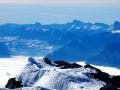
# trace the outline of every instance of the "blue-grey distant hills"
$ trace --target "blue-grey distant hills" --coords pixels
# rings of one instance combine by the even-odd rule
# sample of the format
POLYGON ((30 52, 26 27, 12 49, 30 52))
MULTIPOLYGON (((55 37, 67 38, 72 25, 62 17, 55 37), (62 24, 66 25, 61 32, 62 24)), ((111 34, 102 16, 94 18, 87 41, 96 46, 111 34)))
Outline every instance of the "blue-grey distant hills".
POLYGON ((8 46, 15 56, 16 55, 29 55, 36 56, 41 55, 43 56, 50 53, 51 52, 59 48, 60 48, 70 42, 78 39, 79 40, 83 40, 81 39, 87 36, 92 36, 97 33, 104 32, 111 30, 113 30, 110 28, 114 28, 110 25, 109 25, 102 23, 89 23, 83 22, 76 20, 72 20, 74 21, 64 24, 55 24, 43 25, 39 23, 31 24, 21 24, 9 23, 0 25, 0 41, 8 45, 8 46))
POLYGON ((11 52, 7 46, 6 44, 0 42, 0 57, 4 58, 5 57, 10 57, 11 56, 11 52))
MULTIPOLYGON (((12 55, 16 55, 35 56, 45 56, 53 60, 63 59, 67 61, 81 60, 85 60, 87 61, 91 60, 91 58, 97 57, 101 55, 101 53, 103 53, 102 55, 107 57, 108 56, 113 54, 111 53, 107 53, 107 56, 104 52, 105 47, 110 44, 113 43, 119 43, 120 41, 120 23, 119 21, 115 21, 114 23, 110 25, 103 23, 96 23, 84 22, 77 20, 72 20, 74 21, 63 24, 53 24, 43 25, 39 23, 31 24, 16 24, 12 23, 4 24, 0 25, 0 42, 6 44, 12 54, 12 55)), ((114 44, 114 46, 115 48, 117 44, 114 44)), ((119 55, 119 53, 115 54, 118 55, 119 55)), ((113 57, 110 59, 113 60, 113 57)))
POLYGON ((120 42, 115 42, 111 43, 105 46, 103 50, 97 55, 94 56, 87 61, 87 63, 95 64, 99 65, 108 66, 112 66, 120 68, 120 42))

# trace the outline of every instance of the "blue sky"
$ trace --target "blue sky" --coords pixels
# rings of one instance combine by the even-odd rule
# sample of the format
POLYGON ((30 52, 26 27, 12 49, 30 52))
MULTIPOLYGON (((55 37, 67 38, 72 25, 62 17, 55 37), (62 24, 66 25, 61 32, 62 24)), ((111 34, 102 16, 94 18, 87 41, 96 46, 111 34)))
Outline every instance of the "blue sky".
POLYGON ((0 0, 0 24, 7 23, 29 23, 40 22, 44 24, 53 23, 63 23, 73 21, 71 20, 76 19, 87 22, 102 22, 110 24, 114 22, 116 20, 120 21, 120 0, 0 0))

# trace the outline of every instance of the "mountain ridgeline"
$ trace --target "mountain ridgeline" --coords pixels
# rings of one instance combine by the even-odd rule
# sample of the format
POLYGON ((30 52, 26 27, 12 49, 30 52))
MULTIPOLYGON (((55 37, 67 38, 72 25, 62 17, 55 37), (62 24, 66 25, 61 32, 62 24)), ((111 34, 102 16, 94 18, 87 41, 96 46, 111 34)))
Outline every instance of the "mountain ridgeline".
POLYGON ((6 82, 5 88, 0 88, 0 90, 21 90, 120 90, 120 76, 109 75, 109 74, 89 64, 83 66, 79 64, 62 61, 52 61, 47 58, 41 59, 28 58, 28 62, 23 70, 13 78, 10 78, 7 83, 6 82))
MULTIPOLYGON (((120 23, 119 21, 115 21, 114 23, 110 25, 102 23, 96 23, 84 22, 77 20, 72 20, 74 21, 68 23, 62 24, 55 24, 43 25, 39 23, 31 24, 17 24, 11 23, 0 25, 0 42, 6 45, 9 49, 10 55, 16 55, 35 56, 45 56, 51 59, 52 60, 58 60, 75 61, 79 61, 81 60, 90 63, 103 65, 110 66, 120 67, 119 59, 120 57, 120 51, 119 53, 120 45, 119 47, 120 39, 120 23), (102 62, 105 61, 106 63, 102 62)), ((1 52, 0 52, 1 55, 3 53, 1 52)))

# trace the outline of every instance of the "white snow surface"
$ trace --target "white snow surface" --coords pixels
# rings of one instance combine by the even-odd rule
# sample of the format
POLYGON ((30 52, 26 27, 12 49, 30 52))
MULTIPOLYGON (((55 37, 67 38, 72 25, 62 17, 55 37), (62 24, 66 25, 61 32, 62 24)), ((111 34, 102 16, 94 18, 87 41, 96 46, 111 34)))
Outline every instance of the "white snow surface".
POLYGON ((118 33, 119 34, 120 34, 120 30, 112 30, 111 32, 114 34, 118 33))
MULTIPOLYGON (((15 90, 42 90, 41 87, 47 88, 46 90, 48 89, 53 90, 99 90, 99 88, 103 86, 105 83, 101 81, 87 77, 85 74, 86 73, 96 72, 94 70, 81 68, 71 69, 60 69, 59 67, 55 67, 47 64, 43 61, 42 57, 38 57, 41 59, 36 58, 35 60, 29 61, 28 62, 28 57, 23 57, 17 56, 19 57, 7 58, 1 58, 0 61, 0 87, 3 88, 6 84, 9 78, 16 77, 17 80, 21 80, 25 88, 17 89, 15 90)), ((120 70, 115 68, 99 66, 95 66, 103 71, 108 73, 112 75, 120 75, 120 70)), ((83 62, 76 62, 79 63, 81 65, 85 65, 85 63, 83 62)), ((9 90, 7 89, 0 89, 1 90, 9 90)))
POLYGON ((16 57, 8 58, 0 58, 0 87, 4 87, 6 84, 8 80, 9 79, 14 77, 20 72, 23 70, 28 61, 28 57, 22 56, 14 56, 16 57))
POLYGON ((83 68, 69 69, 61 69, 58 67, 53 66, 46 64, 41 58, 40 60, 36 59, 34 60, 29 60, 29 62, 25 67, 23 71, 24 72, 19 73, 16 77, 17 80, 22 81, 23 86, 26 87, 36 87, 38 86, 46 88, 52 90, 54 89, 59 90, 99 90, 99 88, 103 86, 105 83, 101 81, 90 78, 85 75, 85 73, 90 73, 94 72, 95 74, 95 71, 90 69, 85 69, 82 67, 83 68))
MULTIPOLYGON (((107 73, 111 75, 116 75, 114 76, 120 75, 120 69, 113 67, 107 67, 103 66, 91 65, 101 70, 102 71, 107 73)), ((83 65, 83 66, 87 64, 84 62, 77 62, 77 64, 83 65)))
POLYGON ((16 56, 18 57, 6 58, 0 58, 0 87, 4 87, 6 84, 8 80, 9 79, 15 77, 20 71, 21 73, 21 69, 26 65, 27 61, 27 57, 26 57, 16 56))

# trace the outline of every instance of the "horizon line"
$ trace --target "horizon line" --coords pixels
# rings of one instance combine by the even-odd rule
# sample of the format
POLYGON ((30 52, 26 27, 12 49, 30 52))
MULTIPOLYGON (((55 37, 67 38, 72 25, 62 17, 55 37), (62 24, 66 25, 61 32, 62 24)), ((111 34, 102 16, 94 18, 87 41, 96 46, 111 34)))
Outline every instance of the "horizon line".
POLYGON ((39 21, 36 21, 32 23, 24 23, 10 22, 4 23, 0 23, 0 25, 9 24, 16 24, 20 25, 25 24, 34 24, 38 23, 42 25, 46 25, 57 24, 64 24, 71 23, 75 21, 78 21, 84 23, 91 23, 92 24, 101 23, 109 25, 115 24, 113 23, 117 21, 118 22, 120 22, 119 20, 115 20, 111 23, 113 24, 109 24, 104 22, 99 22, 95 21, 97 22, 93 21, 95 22, 91 21, 84 21, 76 19, 74 19, 72 20, 67 22, 67 21, 59 23, 58 22, 50 23, 43 23, 39 21))

